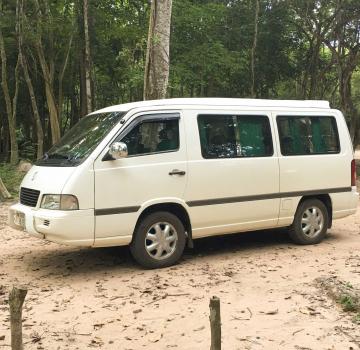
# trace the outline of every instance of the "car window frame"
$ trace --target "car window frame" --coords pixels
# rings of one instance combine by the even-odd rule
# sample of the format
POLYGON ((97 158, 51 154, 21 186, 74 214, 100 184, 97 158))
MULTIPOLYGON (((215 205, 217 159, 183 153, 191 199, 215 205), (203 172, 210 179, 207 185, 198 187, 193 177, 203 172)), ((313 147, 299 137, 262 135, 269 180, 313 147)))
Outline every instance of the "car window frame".
MULTIPOLYGON (((129 155, 125 158, 131 158, 152 155, 178 152, 181 146, 180 133, 180 124, 179 122, 181 118, 180 113, 174 112, 168 113, 156 113, 141 115, 132 120, 114 139, 112 142, 122 142, 121 140, 130 133, 133 129, 146 122, 154 122, 158 121, 159 122, 163 121, 178 120, 178 146, 176 149, 172 150, 159 151, 144 153, 139 154, 129 155)), ((103 160, 107 160, 106 154, 103 160)))
MULTIPOLYGON (((222 159, 220 160, 229 159, 238 159, 261 158, 269 158, 274 156, 275 152, 275 146, 273 129, 271 123, 271 118, 266 114, 254 114, 250 113, 246 114, 229 113, 223 114, 225 113, 219 113, 215 114, 211 113, 199 113, 196 118, 197 120, 198 136, 199 138, 201 155, 203 159, 209 160, 222 159), (268 125, 271 138, 272 153, 268 155, 252 156, 243 156, 239 155, 232 157, 218 157, 214 158, 210 157, 205 157, 203 151, 201 139, 199 120, 200 116, 217 117, 215 116, 228 117, 254 117, 252 116, 266 118, 268 125)), ((234 130, 236 146, 237 150, 242 148, 239 139, 237 130, 234 130)))
POLYGON ((338 125, 337 120, 337 119, 334 115, 330 114, 329 115, 323 114, 319 115, 309 114, 303 113, 305 114, 277 114, 276 117, 277 137, 278 135, 279 147, 280 155, 284 157, 308 156, 331 155, 336 155, 341 153, 341 145, 338 125), (297 118, 331 118, 335 123, 335 129, 337 140, 338 147, 338 151, 329 153, 330 152, 322 153, 316 153, 294 154, 284 154, 283 152, 280 132, 279 123, 279 118, 282 118, 280 117, 297 118))

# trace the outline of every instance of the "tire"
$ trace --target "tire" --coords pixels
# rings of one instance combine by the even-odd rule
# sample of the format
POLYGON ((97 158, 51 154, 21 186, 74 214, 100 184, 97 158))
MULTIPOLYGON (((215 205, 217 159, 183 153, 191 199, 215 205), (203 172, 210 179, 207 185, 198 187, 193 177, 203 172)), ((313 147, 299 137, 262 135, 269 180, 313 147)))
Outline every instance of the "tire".
POLYGON ((305 245, 316 244, 321 242, 324 238, 326 234, 329 222, 329 213, 324 203, 317 199, 308 199, 300 203, 298 207, 292 224, 289 229, 289 236, 296 244, 305 245))
POLYGON ((177 216, 168 212, 155 212, 142 219, 135 230, 133 240, 130 246, 131 253, 136 261, 143 267, 152 269, 170 266, 176 263, 181 257, 185 247, 186 237, 184 226, 177 216))

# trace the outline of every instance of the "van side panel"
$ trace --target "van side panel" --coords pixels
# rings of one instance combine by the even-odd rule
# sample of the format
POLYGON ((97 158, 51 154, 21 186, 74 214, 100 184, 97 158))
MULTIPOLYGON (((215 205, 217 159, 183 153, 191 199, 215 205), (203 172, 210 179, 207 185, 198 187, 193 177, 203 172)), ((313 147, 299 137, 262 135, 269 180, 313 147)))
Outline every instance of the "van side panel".
MULTIPOLYGON (((204 159, 201 152, 198 122, 198 114, 230 115, 267 115, 269 112, 229 110, 229 111, 209 109, 184 111, 186 124, 188 151, 188 179, 185 194, 185 201, 189 207, 189 213, 192 226, 193 238, 258 229, 274 227, 277 225, 279 204, 279 169, 275 144, 274 145, 274 155, 266 157, 251 157, 204 159)), ((270 128, 272 124, 270 119, 270 128)))
MULTIPOLYGON (((176 111, 179 116, 179 149, 172 151, 146 153, 115 160, 102 160, 108 149, 108 146, 96 160, 94 164, 95 186, 95 246, 122 245, 130 243, 138 219, 141 213, 149 204, 163 203, 170 200, 181 202, 183 197, 187 176, 186 144, 183 119, 180 111, 176 111), (172 175, 173 170, 184 171, 184 175, 172 175)), ((142 117, 147 114, 162 116, 173 113, 175 111, 151 112, 147 111, 133 116, 132 120, 142 117)))
MULTIPOLYGON (((314 154, 286 156, 279 154, 280 176, 280 193, 285 193, 298 192, 298 196, 290 196, 281 198, 279 221, 279 226, 291 225, 299 202, 303 196, 319 193, 329 193, 332 202, 333 214, 334 219, 354 213, 354 203, 351 202, 355 189, 351 189, 351 178, 350 176, 351 162, 353 158, 353 151, 345 121, 341 114, 334 111, 330 110, 319 112, 306 112, 302 111, 273 113, 274 121, 278 115, 295 116, 333 116, 336 120, 340 144, 340 153, 336 154, 314 154)), ((279 135, 277 130, 277 136, 279 140, 279 135)))

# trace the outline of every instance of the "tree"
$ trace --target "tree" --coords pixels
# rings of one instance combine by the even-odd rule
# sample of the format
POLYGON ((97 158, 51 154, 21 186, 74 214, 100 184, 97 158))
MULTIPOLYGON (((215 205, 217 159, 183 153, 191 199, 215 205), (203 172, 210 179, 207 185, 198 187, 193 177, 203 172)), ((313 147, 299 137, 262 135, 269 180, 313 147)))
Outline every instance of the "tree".
POLYGON ((14 165, 18 163, 19 156, 18 151, 18 145, 16 135, 16 121, 17 105, 19 86, 19 71, 20 59, 19 55, 18 55, 14 73, 15 81, 15 85, 13 99, 11 100, 8 82, 8 77, 7 72, 8 68, 7 63, 7 57, 4 39, 2 29, 0 26, 0 46, 1 68, 1 84, 4 96, 6 110, 8 121, 10 140, 10 162, 14 165))
POLYGON ((1 0, 1 25, 5 62, 0 58, 0 160, 6 159, 17 146, 20 158, 36 159, 84 115, 98 107, 152 98, 175 97, 247 97, 297 99, 328 99, 333 107, 341 109, 346 116, 354 143, 359 143, 360 105, 357 101, 359 73, 359 0, 186 0, 176 1, 150 0, 56 0, 1 0), (169 52, 171 52, 171 64, 169 67, 169 52))
POLYGON ((85 59, 85 85, 86 107, 86 114, 91 113, 92 109, 92 100, 91 77, 91 67, 90 44, 89 30, 88 17, 88 0, 83 0, 83 7, 84 29, 84 35, 85 51, 84 55, 85 59))
POLYGON ((145 67, 144 82, 144 100, 165 98, 167 90, 169 74, 169 53, 170 31, 172 4, 172 0, 153 0, 151 4, 148 37, 145 67))
MULTIPOLYGON (((69 35, 63 47, 60 48, 63 55, 63 59, 60 63, 56 61, 57 57, 55 50, 55 37, 54 32, 55 24, 53 20, 53 16, 48 0, 43 1, 41 7, 38 0, 34 0, 35 6, 35 25, 36 31, 33 37, 33 42, 41 69, 44 82, 46 99, 49 112, 52 141, 52 145, 60 139, 61 133, 61 122, 63 103, 63 78, 68 65, 69 57, 73 39, 73 32, 69 35), (55 77, 55 73, 58 73, 58 90, 56 99, 55 77), (49 49, 45 49, 43 36, 45 36, 49 49)), ((56 36, 60 36, 57 32, 56 36)))
POLYGON ((44 81, 47 104, 49 111, 51 131, 52 141, 53 144, 59 140, 61 135, 58 108, 55 98, 54 87, 54 59, 53 50, 49 50, 46 55, 45 52, 42 36, 43 29, 42 28, 42 23, 47 22, 50 24, 50 28, 49 35, 53 37, 52 22, 47 2, 45 0, 45 15, 41 8, 38 0, 34 0, 36 8, 36 23, 37 29, 34 44, 40 65, 44 81))
POLYGON ((327 75, 333 67, 334 62, 324 50, 324 42, 325 38, 329 33, 334 23, 335 15, 334 5, 332 1, 322 2, 318 0, 314 1, 290 0, 290 8, 293 15, 293 22, 297 29, 299 38, 302 42, 303 50, 298 52, 300 55, 298 65, 302 67, 300 97, 306 99, 311 99, 322 98, 324 94, 324 90, 330 90, 335 85, 327 80, 327 75))
POLYGON ((254 32, 253 43, 251 51, 251 96, 254 97, 256 96, 255 91, 255 56, 257 44, 258 32, 259 10, 260 12, 260 0, 256 0, 256 6, 254 20, 254 32))
POLYGON ((333 11, 334 23, 332 27, 332 31, 325 37, 325 43, 330 50, 337 68, 339 86, 340 104, 341 108, 345 114, 350 123, 350 134, 353 142, 356 146, 360 140, 359 123, 359 113, 353 100, 352 91, 352 77, 360 61, 360 9, 356 0, 350 0, 346 2, 339 0, 333 1, 333 11))
POLYGON ((19 53, 20 61, 29 93, 36 127, 37 139, 37 159, 41 158, 43 154, 44 134, 43 130, 40 116, 33 85, 29 72, 27 60, 23 48, 23 27, 22 23, 24 16, 24 5, 23 0, 17 0, 17 6, 18 10, 17 23, 19 30, 19 53))

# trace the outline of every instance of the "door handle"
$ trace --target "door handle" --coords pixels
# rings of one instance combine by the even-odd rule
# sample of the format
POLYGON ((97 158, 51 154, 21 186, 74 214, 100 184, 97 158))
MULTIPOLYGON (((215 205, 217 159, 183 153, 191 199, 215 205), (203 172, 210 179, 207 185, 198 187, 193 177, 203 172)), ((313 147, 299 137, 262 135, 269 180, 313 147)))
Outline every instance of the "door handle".
POLYGON ((169 175, 178 175, 182 176, 186 174, 186 172, 181 170, 175 169, 173 169, 170 173, 169 171, 169 175))

